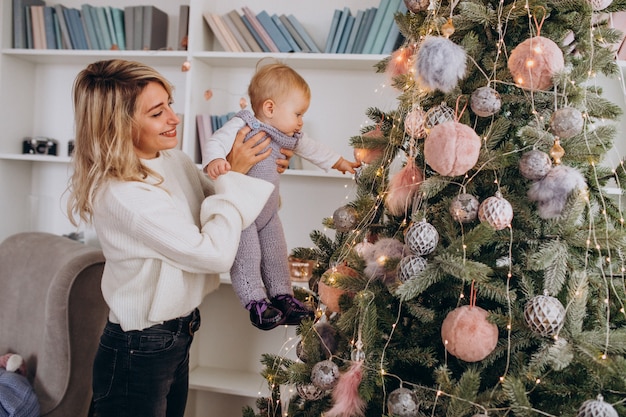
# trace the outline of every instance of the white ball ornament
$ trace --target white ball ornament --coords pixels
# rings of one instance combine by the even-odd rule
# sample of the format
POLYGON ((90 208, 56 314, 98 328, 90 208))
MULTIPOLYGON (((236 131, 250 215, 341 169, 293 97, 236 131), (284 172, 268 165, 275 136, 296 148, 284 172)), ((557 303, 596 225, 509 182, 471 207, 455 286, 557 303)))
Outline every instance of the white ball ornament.
POLYGON ((422 109, 418 108, 413 108, 406 116, 404 122, 404 130, 406 134, 413 138, 419 138, 425 136, 426 131, 425 128, 425 123, 426 113, 422 109))
POLYGON ((474 196, 467 193, 462 193, 453 198, 450 205, 449 211, 454 220, 461 223, 468 223, 473 221, 478 217, 479 200, 474 196))
POLYGON ((612 0, 588 0, 589 3, 594 11, 598 11, 606 9, 606 8, 612 4, 612 0))
POLYGON ((419 87, 426 90, 439 90, 447 94, 457 86, 459 80, 465 75, 466 69, 466 53, 464 49, 447 38, 438 36, 427 36, 421 44, 417 52, 415 61, 416 77, 416 81, 419 87))
POLYGON ((325 391, 319 388, 313 384, 297 384, 296 389, 300 397, 306 400, 311 401, 315 401, 321 399, 325 395, 325 391))
POLYGON ((444 123, 448 121, 453 121, 455 117, 455 113, 454 109, 447 105, 447 103, 443 102, 438 105, 433 107, 427 111, 426 116, 424 123, 426 130, 432 129, 436 125, 444 123))
POLYGON ((422 256, 432 253, 438 244, 439 235, 435 227, 431 224, 425 221, 421 221, 411 225, 407 230, 405 236, 405 242, 409 249, 414 255, 422 256))
POLYGON ((604 401, 602 395, 598 395, 597 400, 588 400, 583 403, 579 409, 576 417, 618 417, 618 413, 612 405, 604 401))
POLYGON ((568 139, 582 132, 584 121, 582 113, 578 109, 571 107, 566 107, 559 109, 552 114, 550 121, 550 127, 554 135, 555 135, 562 139, 568 139))
POLYGON ((564 323, 565 317, 565 309, 561 303, 557 298, 547 295, 540 295, 534 297, 527 302, 524 309, 524 318, 530 329, 534 332, 542 336, 550 337, 556 335, 560 330, 564 323))
POLYGON ((517 86, 525 89, 534 90, 545 90, 549 88, 553 85, 553 79, 554 74, 563 70, 565 66, 563 53, 557 44, 550 39, 542 36, 535 36, 523 42, 513 49, 509 57, 508 64, 509 69, 517 86))
POLYGON ((495 349, 498 339, 498 329, 496 325, 487 320, 489 313, 485 310, 476 306, 464 305, 453 310, 447 315, 443 322, 441 330, 441 336, 446 350, 452 355, 466 362, 476 362, 484 359, 495 349))
POLYGON ((311 380, 313 384, 321 390, 325 391, 333 388, 337 384, 340 373, 338 366, 330 360, 325 360, 315 364, 312 369, 311 374, 311 380))
POLYGON ((390 393, 387 402, 387 406, 389 414, 398 417, 415 417, 418 415, 419 407, 419 402, 417 396, 414 391, 408 389, 401 386, 390 393))
POLYGON ((475 114, 481 117, 489 117, 499 112, 501 105, 501 99, 499 93, 494 89, 488 86, 484 86, 479 88, 472 93, 470 100, 470 107, 475 114))
POLYGON ((498 194, 495 196, 490 197, 483 201, 479 207, 478 216, 480 221, 487 223, 496 230, 501 230, 509 226, 513 217, 513 210, 511 204, 505 199, 498 194))
POLYGON ((424 143, 424 156, 427 163, 430 167, 442 176, 456 176, 463 175, 472 168, 474 167, 478 160, 480 152, 481 142, 480 138, 470 126, 454 121, 450 121, 434 126, 430 131, 424 143))
POLYGON ((539 180, 545 177, 552 167, 552 162, 549 155, 547 153, 534 149, 523 154, 519 162, 519 170, 523 177, 532 180, 539 180))
POLYGON ((421 272, 426 268, 427 262, 423 257, 416 255, 411 255, 403 257, 401 260, 398 267, 399 269, 398 277, 400 281, 404 283, 410 279, 414 276, 421 272))

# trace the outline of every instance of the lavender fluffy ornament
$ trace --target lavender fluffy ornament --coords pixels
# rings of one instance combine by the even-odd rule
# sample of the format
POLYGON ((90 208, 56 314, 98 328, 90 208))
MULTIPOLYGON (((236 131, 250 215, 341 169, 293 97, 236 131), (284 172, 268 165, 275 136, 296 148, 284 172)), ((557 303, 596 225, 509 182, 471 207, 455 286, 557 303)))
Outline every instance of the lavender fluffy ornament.
POLYGON ((395 262, 393 268, 387 266, 387 262, 391 259, 400 259, 409 253, 403 243, 396 239, 390 238, 381 238, 364 252, 363 256, 366 266, 363 273, 368 277, 378 279, 385 283, 390 283, 395 281, 397 276, 397 268, 395 262))
POLYGON ((570 193, 576 190, 586 190, 586 182, 582 174, 572 167, 561 165, 557 165, 551 169, 543 179, 532 184, 527 194, 530 200, 536 202, 540 218, 546 219, 552 219, 560 216, 564 208, 570 193))
POLYGON ((449 92, 456 87, 459 80, 465 75, 466 69, 466 53, 464 49, 447 38, 435 36, 427 36, 419 48, 416 56, 415 69, 416 67, 417 84, 422 88, 428 90, 440 90, 445 93, 449 92))

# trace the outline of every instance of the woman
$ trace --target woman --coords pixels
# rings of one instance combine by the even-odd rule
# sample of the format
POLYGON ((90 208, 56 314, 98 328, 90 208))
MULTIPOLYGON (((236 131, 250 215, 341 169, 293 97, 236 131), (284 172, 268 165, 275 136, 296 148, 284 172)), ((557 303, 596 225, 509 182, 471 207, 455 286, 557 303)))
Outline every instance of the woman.
MULTIPOLYGON (((109 319, 102 334, 93 369, 93 397, 90 416, 183 417, 188 392, 189 348, 200 321, 198 307, 205 295, 219 285, 218 273, 228 271, 234 259, 242 230, 253 223, 274 187, 269 183, 243 175, 255 164, 269 155, 271 150, 259 151, 267 147, 270 139, 242 142, 249 129, 243 129, 238 135, 238 146, 229 156, 234 171, 211 182, 183 152, 173 149, 177 143, 176 127, 179 120, 172 108, 172 86, 157 71, 140 63, 115 59, 91 64, 77 75, 73 89, 76 134, 68 211, 71 221, 76 225, 82 221, 93 224, 106 260, 102 281, 102 293, 110 309, 109 319)), ((282 172, 289 161, 281 160, 278 170, 282 172)))

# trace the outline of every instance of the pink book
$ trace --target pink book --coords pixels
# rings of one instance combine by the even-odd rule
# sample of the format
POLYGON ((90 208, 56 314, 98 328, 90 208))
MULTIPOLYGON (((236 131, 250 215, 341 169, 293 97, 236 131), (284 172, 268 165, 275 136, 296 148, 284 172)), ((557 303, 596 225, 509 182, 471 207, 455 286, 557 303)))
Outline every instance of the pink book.
POLYGON ((256 15, 245 5, 242 9, 245 16, 246 16, 250 23, 261 37, 270 50, 272 52, 276 52, 276 53, 280 52, 278 48, 272 39, 256 17, 256 15))

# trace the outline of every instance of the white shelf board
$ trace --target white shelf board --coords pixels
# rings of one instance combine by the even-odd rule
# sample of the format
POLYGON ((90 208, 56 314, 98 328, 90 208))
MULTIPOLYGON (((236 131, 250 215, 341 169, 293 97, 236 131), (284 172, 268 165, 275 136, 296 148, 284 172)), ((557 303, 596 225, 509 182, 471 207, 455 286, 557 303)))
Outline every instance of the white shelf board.
POLYGON ((59 64, 82 65, 101 60, 120 58, 140 61, 148 65, 182 65, 188 55, 187 51, 151 51, 129 50, 61 50, 23 49, 15 49, 9 48, 2 50, 2 54, 6 56, 10 56, 34 63, 39 64, 59 64))
POLYGON ((224 369, 212 367, 199 366, 190 371, 189 384, 190 389, 196 390, 209 391, 217 393, 242 396, 244 397, 255 398, 268 395, 267 381, 258 373, 229 369, 224 369))
POLYGON ((71 160, 71 158, 66 156, 60 156, 37 154, 22 154, 4 153, 0 153, 0 159, 7 160, 18 160, 27 161, 46 162, 69 163, 71 160))

